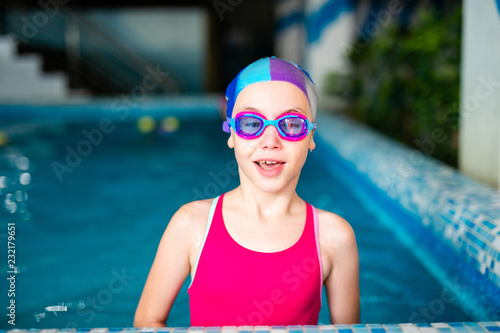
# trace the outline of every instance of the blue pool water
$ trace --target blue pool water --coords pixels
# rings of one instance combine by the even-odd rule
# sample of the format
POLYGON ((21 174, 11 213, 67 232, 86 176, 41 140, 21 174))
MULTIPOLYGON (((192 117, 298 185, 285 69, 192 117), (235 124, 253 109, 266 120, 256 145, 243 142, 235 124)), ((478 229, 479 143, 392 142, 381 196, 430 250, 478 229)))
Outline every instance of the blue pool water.
MULTIPOLYGON (((117 123, 112 132, 103 135, 102 143, 85 147, 81 142, 87 140, 82 131, 90 131, 98 126, 97 122, 54 124, 23 124, 9 127, 10 143, 0 147, 0 218, 2 222, 1 242, 5 254, 7 223, 16 223, 16 262, 19 272, 16 277, 16 327, 124 327, 132 325, 133 315, 162 234, 171 216, 182 204, 196 199, 215 196, 237 186, 238 178, 234 171, 234 155, 226 145, 227 135, 220 130, 221 120, 213 119, 201 126, 184 119, 178 131, 170 135, 141 134, 134 123, 117 123), (56 305, 67 306, 67 311, 49 311, 56 305), (86 156, 75 156, 68 152, 79 148, 86 156)), ((361 317, 362 323, 378 323, 456 321, 467 321, 474 319, 460 310, 455 303, 456 296, 436 281, 408 249, 398 242, 394 233, 369 212, 367 203, 358 201, 346 184, 329 174, 319 148, 308 156, 297 191, 304 199, 317 207, 338 213, 351 223, 356 233, 360 256, 361 317)), ((168 322, 169 326, 189 326, 189 315, 187 289, 188 279, 177 299, 168 322)), ((324 301, 319 324, 329 323, 328 310, 324 301)), ((2 275, 9 270, 6 259, 1 262, 2 275)), ((8 299, 2 295, 0 306, 5 309, 8 299)), ((10 328, 3 314, 1 328, 10 328)), ((461 284, 458 279, 450 283, 461 284)))

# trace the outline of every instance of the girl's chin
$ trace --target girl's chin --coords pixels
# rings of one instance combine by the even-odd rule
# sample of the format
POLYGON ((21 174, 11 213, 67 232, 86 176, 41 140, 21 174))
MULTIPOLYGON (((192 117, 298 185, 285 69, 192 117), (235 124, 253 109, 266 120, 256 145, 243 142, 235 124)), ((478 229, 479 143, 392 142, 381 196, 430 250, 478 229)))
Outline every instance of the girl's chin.
POLYGON ((283 191, 287 188, 287 183, 282 180, 284 179, 278 179, 274 178, 276 179, 263 179, 265 180, 260 179, 258 180, 254 183, 262 192, 267 193, 279 193, 283 191))

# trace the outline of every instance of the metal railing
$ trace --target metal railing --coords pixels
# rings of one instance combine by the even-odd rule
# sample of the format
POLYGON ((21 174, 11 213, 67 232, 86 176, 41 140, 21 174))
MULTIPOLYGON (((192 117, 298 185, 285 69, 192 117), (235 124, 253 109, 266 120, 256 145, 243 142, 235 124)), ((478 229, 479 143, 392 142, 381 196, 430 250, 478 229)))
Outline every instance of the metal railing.
MULTIPOLYGON (((143 55, 136 53, 124 43, 118 39, 110 29, 90 19, 86 15, 82 15, 84 11, 67 4, 57 9, 57 13, 50 18, 52 24, 56 24, 64 29, 64 45, 58 46, 66 55, 66 68, 60 68, 68 73, 72 86, 81 87, 87 84, 95 87, 103 93, 126 92, 141 84, 144 78, 152 72, 158 65, 143 55)), ((3 15, 2 24, 7 35, 11 31, 20 31, 19 23, 22 18, 25 9, 22 2, 8 2, 3 5, 3 15), (14 21, 5 19, 7 15, 14 16, 14 21)), ((154 88, 149 89, 151 93, 164 94, 178 94, 180 90, 179 84, 169 75, 163 75, 161 80, 156 80, 154 88)), ((172 72, 162 64, 162 72, 167 73, 172 72)))

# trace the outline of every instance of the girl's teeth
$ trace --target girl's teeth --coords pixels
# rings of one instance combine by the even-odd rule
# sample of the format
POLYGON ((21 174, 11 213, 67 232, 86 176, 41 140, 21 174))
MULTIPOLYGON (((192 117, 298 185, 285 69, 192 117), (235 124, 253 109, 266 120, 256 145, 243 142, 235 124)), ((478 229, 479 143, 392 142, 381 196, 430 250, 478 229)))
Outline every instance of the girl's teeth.
POLYGON ((277 162, 266 161, 262 161, 259 163, 264 164, 271 165, 272 164, 276 164, 277 162))

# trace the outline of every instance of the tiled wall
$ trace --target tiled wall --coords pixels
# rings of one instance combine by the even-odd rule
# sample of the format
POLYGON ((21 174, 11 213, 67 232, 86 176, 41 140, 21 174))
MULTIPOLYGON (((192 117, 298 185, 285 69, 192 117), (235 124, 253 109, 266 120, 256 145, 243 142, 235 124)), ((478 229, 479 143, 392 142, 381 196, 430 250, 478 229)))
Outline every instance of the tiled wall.
MULTIPOLYGON (((418 151, 413 150, 341 116, 321 115, 318 119, 318 134, 344 159, 350 163, 374 185, 387 193, 389 197, 397 201, 404 209, 417 216, 423 225, 430 229, 448 244, 454 248, 482 274, 486 276, 498 286, 500 286, 500 193, 491 188, 476 182, 462 175, 455 170, 418 151)), ((424 142, 430 147, 440 143, 429 141, 424 142)))
POLYGON ((162 333, 482 333, 495 333, 500 332, 500 322, 466 322, 464 323, 454 322, 448 323, 416 324, 391 324, 381 325, 377 324, 335 325, 305 326, 264 326, 216 327, 194 327, 140 328, 96 328, 92 329, 88 328, 70 329, 22 329, 0 330, 0 333, 105 333, 109 332, 118 333, 151 333, 155 332, 162 333))

